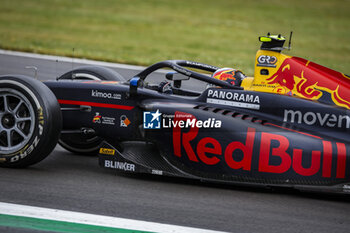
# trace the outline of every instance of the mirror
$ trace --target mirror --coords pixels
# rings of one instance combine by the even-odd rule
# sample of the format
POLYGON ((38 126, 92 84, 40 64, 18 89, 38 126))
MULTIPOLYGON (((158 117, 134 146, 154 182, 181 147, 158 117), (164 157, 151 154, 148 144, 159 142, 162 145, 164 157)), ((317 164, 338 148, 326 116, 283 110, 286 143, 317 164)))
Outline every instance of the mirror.
POLYGON ((166 79, 172 81, 173 81, 173 86, 176 88, 180 88, 181 86, 182 79, 183 80, 188 80, 191 78, 188 76, 186 76, 182 74, 175 72, 170 72, 166 74, 166 79))

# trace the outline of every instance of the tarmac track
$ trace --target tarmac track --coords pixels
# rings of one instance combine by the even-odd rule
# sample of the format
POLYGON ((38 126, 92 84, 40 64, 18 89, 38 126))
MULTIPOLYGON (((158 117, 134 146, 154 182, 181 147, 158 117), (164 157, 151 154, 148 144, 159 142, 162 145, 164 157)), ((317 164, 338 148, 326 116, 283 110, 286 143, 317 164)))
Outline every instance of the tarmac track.
MULTIPOLYGON (((206 184, 195 181, 155 176, 127 175, 100 168, 96 157, 87 157, 74 155, 57 146, 48 158, 36 165, 26 169, 0 169, 0 202, 5 202, 97 214, 163 223, 232 232, 327 232, 350 232, 350 199, 346 197, 320 194, 304 193, 287 189, 274 190, 213 184, 206 184)), ((0 74, 21 74, 33 76, 34 72, 30 69, 25 69, 26 66, 35 66, 39 69, 38 76, 39 80, 52 79, 72 68, 72 62, 49 60, 3 54, 0 53, 0 74)), ((112 66, 125 77, 130 78, 139 71, 134 67, 120 67, 112 66)), ((0 232, 11 232, 15 229, 0 227, 0 232)), ((164 74, 156 74, 155 79, 162 79, 164 74)), ((78 62, 73 63, 74 68, 79 66, 78 62)))

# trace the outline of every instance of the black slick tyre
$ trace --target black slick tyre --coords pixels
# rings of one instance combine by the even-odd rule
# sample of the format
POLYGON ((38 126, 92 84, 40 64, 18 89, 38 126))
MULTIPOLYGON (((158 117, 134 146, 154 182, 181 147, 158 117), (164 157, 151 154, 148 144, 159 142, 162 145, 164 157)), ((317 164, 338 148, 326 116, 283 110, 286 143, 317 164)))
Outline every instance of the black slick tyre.
POLYGON ((60 134, 62 121, 60 107, 55 96, 48 87, 41 82, 30 77, 15 75, 17 76, 10 75, 6 76, 0 76, 0 167, 7 167, 20 168, 29 166, 39 162, 51 153, 57 143, 60 134))

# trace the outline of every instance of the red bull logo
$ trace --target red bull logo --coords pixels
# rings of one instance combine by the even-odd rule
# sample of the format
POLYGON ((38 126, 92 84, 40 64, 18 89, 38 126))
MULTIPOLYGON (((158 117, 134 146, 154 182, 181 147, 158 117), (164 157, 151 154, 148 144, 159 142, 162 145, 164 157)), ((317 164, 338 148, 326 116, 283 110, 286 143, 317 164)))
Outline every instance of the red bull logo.
POLYGON ((277 84, 290 90, 293 94, 307 99, 318 100, 323 96, 323 92, 328 92, 331 96, 331 102, 337 105, 350 109, 350 78, 341 73, 322 66, 304 59, 296 57, 286 58, 281 65, 276 73, 267 79, 268 84, 277 84))
POLYGON ((235 70, 230 68, 224 68, 222 69, 221 69, 215 72, 213 75, 214 78, 224 81, 230 80, 233 79, 231 80, 236 80, 235 75, 235 70))
MULTIPOLYGON (((285 136, 268 132, 259 132, 254 128, 248 127, 243 141, 232 141, 228 143, 210 136, 199 138, 200 136, 198 127, 192 127, 188 132, 179 127, 173 127, 173 147, 174 155, 179 158, 185 157, 193 163, 201 163, 210 166, 221 164, 234 170, 255 171, 261 173, 280 174, 290 172, 297 176, 306 177, 317 175, 327 178, 333 178, 342 179, 346 178, 346 173, 347 169, 346 165, 348 156, 347 153, 347 146, 343 143, 326 141, 321 139, 317 143, 313 141, 319 147, 311 151, 309 149, 293 143, 293 139, 285 136), (271 161, 278 156, 279 163, 272 164, 271 161), (237 154, 243 154, 243 158, 237 159, 237 154), (308 161, 310 165, 305 167, 308 161)), ((184 119, 183 115, 188 113, 179 112, 175 112, 175 119, 184 119)), ((195 116, 188 114, 192 120, 195 116)), ((316 136, 309 135, 311 138, 316 136)))

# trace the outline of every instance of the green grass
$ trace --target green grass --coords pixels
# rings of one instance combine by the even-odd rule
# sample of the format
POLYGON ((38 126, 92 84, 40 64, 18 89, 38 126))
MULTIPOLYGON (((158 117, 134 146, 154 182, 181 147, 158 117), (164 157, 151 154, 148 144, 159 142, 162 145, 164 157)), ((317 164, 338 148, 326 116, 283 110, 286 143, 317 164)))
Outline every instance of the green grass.
POLYGON ((187 59, 219 66, 235 67, 243 70, 247 75, 252 75, 255 53, 260 44, 256 38, 269 32, 288 35, 291 29, 294 33, 292 47, 292 51, 286 53, 306 58, 326 66, 350 74, 350 0, 344 0, 226 0, 37 0, 0 0, 0 48, 50 54, 72 56, 72 48, 75 48, 74 56, 94 59, 125 63, 145 65, 168 59, 187 59))

